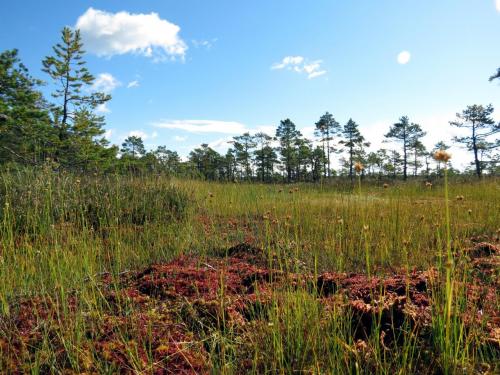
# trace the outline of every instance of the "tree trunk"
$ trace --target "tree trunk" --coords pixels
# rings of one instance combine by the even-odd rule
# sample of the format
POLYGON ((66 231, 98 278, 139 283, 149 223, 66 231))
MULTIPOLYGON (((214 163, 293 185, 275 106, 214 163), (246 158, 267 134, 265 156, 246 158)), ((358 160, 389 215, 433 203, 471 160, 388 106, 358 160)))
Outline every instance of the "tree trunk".
POLYGON ((406 140, 404 141, 403 150, 403 170, 403 179, 406 180, 407 180, 407 153, 406 140))
POLYGON ((331 170, 330 153, 330 145, 329 147, 330 142, 329 135, 329 131, 327 131, 327 151, 328 169, 328 176, 330 179, 331 175, 331 170))
POLYGON ((476 170, 476 174, 479 179, 481 176, 481 167, 480 162, 478 157, 478 153, 477 142, 475 131, 476 131, 475 126, 475 125, 473 122, 472 128, 473 132, 472 139, 472 144, 474 153, 474 157, 476 170))
POLYGON ((349 175, 352 182, 353 176, 353 146, 351 146, 350 149, 350 158, 349 175))

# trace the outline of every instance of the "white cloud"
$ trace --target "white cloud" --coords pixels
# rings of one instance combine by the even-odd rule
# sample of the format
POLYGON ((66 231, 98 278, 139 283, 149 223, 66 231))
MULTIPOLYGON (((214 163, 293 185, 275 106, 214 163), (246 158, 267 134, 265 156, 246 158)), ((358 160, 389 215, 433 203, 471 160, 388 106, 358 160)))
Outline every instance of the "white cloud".
POLYGON ((262 132, 270 136, 274 136, 276 131, 276 126, 270 125, 260 125, 250 131, 254 134, 261 132, 262 132))
POLYGON ((299 73, 306 73, 309 79, 312 79, 323 75, 327 73, 327 70, 322 69, 321 65, 323 62, 322 60, 318 60, 309 62, 307 59, 301 56, 286 56, 281 62, 273 64, 271 67, 272 70, 277 70, 284 69, 292 71, 299 73))
POLYGON ((177 142, 183 142, 187 140, 187 137, 179 136, 174 136, 174 140, 177 142))
POLYGON ((99 113, 109 113, 112 111, 107 107, 107 103, 102 103, 104 104, 100 104, 96 107, 96 111, 99 113))
POLYGON ((496 0, 496 9, 499 13, 500 11, 500 0, 496 0))
POLYGON ((313 126, 308 126, 299 129, 303 136, 311 140, 315 139, 315 127, 313 126))
POLYGON ((232 137, 228 137, 224 138, 218 139, 209 143, 208 146, 213 149, 220 153, 225 153, 231 146, 233 139, 232 137))
POLYGON ((295 67, 301 65, 304 61, 304 57, 300 56, 288 56, 284 58, 283 58, 282 62, 273 64, 271 68, 272 69, 282 69, 291 67, 295 67))
POLYGON ((140 137, 142 140, 146 140, 150 138, 150 137, 148 134, 141 130, 132 130, 134 131, 130 131, 127 135, 127 137, 132 137, 132 136, 136 137, 140 137))
POLYGON ((398 54, 397 59, 397 61, 398 63, 403 65, 407 64, 410 60, 411 59, 411 55, 410 52, 406 51, 402 51, 398 54))
POLYGON ((210 50, 214 45, 217 42, 218 38, 214 38, 210 40, 192 40, 192 44, 193 44, 195 48, 204 48, 208 50, 210 50))
POLYGON ((114 130, 112 129, 108 129, 110 130, 106 130, 104 134, 104 138, 107 138, 105 139, 110 140, 114 132, 114 130))
POLYGON ((113 91, 113 90, 118 87, 122 85, 121 84, 112 74, 108 73, 100 73, 96 78, 93 84, 92 85, 92 89, 95 91, 103 92, 105 93, 109 93, 113 91))
POLYGON ((143 14, 133 14, 124 11, 116 13, 112 13, 90 8, 78 18, 75 28, 80 29, 87 51, 100 56, 108 57, 130 53, 140 54, 147 57, 152 57, 156 60, 163 60, 168 57, 184 57, 187 47, 185 43, 179 36, 180 27, 166 20, 160 18, 157 13, 143 14))
POLYGON ((237 122, 229 121, 207 120, 167 120, 152 124, 157 128, 174 129, 178 129, 194 133, 212 133, 235 134, 240 134, 246 131, 245 125, 237 122))
POLYGON ((127 84, 127 88, 130 88, 139 87, 139 85, 140 85, 138 80, 134 80, 132 81, 127 84))

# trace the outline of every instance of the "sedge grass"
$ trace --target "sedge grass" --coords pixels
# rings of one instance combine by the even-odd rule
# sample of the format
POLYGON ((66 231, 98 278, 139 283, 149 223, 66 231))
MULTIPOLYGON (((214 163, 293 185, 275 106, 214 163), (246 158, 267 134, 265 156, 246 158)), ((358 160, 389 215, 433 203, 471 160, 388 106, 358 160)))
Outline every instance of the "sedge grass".
MULTIPOLYGON (((1 174, 0 303, 2 317, 10 316, 21 296, 43 296, 61 306, 67 306, 75 293, 81 296, 75 310, 63 312, 69 318, 46 322, 47 327, 54 325, 58 327, 56 340, 48 333, 25 362, 24 372, 59 372, 68 367, 83 373, 91 362, 104 374, 117 370, 97 356, 91 340, 84 333, 90 329, 88 316, 97 327, 104 313, 114 308, 103 297, 98 278, 106 271, 116 278, 122 272, 169 260, 183 253, 213 255, 239 242, 251 242, 273 256, 284 271, 299 272, 304 268, 317 273, 327 270, 377 274, 400 268, 425 269, 435 266, 446 273, 452 251, 466 247, 471 236, 495 235, 500 221, 499 181, 493 178, 480 181, 435 181, 431 189, 421 181, 394 183, 385 189, 380 182, 363 182, 363 194, 347 185, 324 183, 320 185, 302 184, 291 187, 243 183, 229 184, 173 179, 160 176, 76 176, 47 169, 8 171, 1 174), (56 355, 56 342, 62 343, 66 359, 56 355), (464 200, 450 200, 454 195, 464 195, 464 200), (449 194, 443 202, 441 186, 449 194), (290 258, 297 260, 288 270, 290 258)), ((224 317, 218 326, 206 332, 204 338, 214 373, 238 373, 240 360, 251 358, 253 372, 289 373, 295 371, 314 373, 409 373, 419 371, 422 362, 432 367, 433 353, 420 352, 418 339, 410 326, 404 326, 400 345, 389 355, 377 339, 367 340, 367 349, 357 350, 352 334, 352 316, 339 308, 327 313, 307 287, 277 291, 271 310, 255 311, 263 325, 255 328, 255 336, 244 339, 228 327, 224 317)), ((485 362, 492 368, 497 352, 481 344, 480 329, 466 331, 460 316, 467 302, 464 290, 454 285, 470 280, 468 271, 449 268, 444 290, 436 286, 432 329, 436 350, 441 358, 437 368, 452 374, 459 368, 475 368, 485 362)), ((129 333, 123 332, 123 343, 131 346, 128 352, 137 372, 147 372, 151 365, 140 362, 129 333)), ((125 315, 132 307, 125 302, 118 304, 125 315)), ((0 361, 0 372, 9 372, 9 364, 0 361)), ((220 311, 224 311, 224 288, 220 292, 220 311)), ((3 325, 0 329, 0 341, 7 333, 3 325)), ((380 328, 375 324, 373 338, 380 328)))

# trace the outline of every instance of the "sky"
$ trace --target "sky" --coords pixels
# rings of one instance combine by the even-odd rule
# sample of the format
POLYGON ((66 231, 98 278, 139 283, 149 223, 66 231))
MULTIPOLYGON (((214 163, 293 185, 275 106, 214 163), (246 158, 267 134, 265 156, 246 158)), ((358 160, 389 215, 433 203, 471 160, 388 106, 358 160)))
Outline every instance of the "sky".
MULTIPOLYGON (((459 130, 448 125, 458 112, 471 104, 492 104, 498 108, 493 117, 500 121, 500 83, 487 81, 500 65, 500 0, 342 0, 263 0, 245 1, 223 0, 188 0, 22 1, 3 0, 0 5, 0 50, 18 48, 23 61, 33 75, 48 81, 48 77, 41 71, 41 60, 52 53, 51 47, 59 41, 61 29, 65 26, 81 29, 88 67, 96 77, 95 88, 110 93, 113 99, 98 110, 106 116, 106 135, 113 144, 121 144, 128 135, 140 135, 149 149, 164 145, 184 156, 204 142, 220 152, 226 151, 230 138, 246 131, 265 131, 272 134, 282 118, 290 118, 306 136, 313 137, 314 124, 327 110, 342 124, 353 118, 373 148, 394 146, 383 142, 389 127, 405 114, 428 133, 423 142, 430 148, 441 139, 449 143, 459 130)), ((471 161, 471 155, 455 146, 452 151, 454 166, 463 167, 471 161)), ((52 90, 49 82, 42 90, 48 93, 52 90)))

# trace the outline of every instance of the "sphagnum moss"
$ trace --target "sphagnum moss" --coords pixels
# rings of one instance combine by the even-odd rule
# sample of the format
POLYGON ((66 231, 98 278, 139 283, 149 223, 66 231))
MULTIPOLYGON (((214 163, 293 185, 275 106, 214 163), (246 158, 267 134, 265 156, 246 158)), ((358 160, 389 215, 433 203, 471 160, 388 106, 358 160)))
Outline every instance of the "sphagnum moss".
MULTIPOLYGON (((458 314, 465 300, 462 289, 455 286, 467 276, 452 274, 454 263, 447 261, 450 251, 465 248, 469 237, 494 234, 500 221, 497 180, 492 179, 471 183, 450 182, 445 184, 449 196, 464 195, 465 200, 440 200, 442 180, 433 180, 433 189, 426 189, 424 182, 392 183, 390 189, 380 190, 380 183, 363 180, 362 199, 350 183, 314 185, 302 184, 290 194, 282 194, 283 188, 270 185, 210 183, 148 176, 76 176, 45 170, 40 171, 27 170, 1 174, 0 300, 3 319, 17 310, 16 302, 20 297, 44 296, 62 305, 70 306, 73 296, 78 295, 81 299, 71 316, 60 328, 58 336, 67 353, 67 364, 80 372, 85 371, 84 364, 93 360, 101 371, 113 372, 87 335, 90 329, 89 317, 98 317, 118 307, 102 297, 101 277, 118 280, 120 273, 144 268, 153 263, 165 262, 181 254, 211 255, 245 239, 266 250, 268 256, 286 271, 291 258, 299 260, 290 269, 297 273, 304 267, 317 273, 324 271, 368 272, 374 276, 399 267, 426 269, 436 264, 437 250, 441 245, 447 255, 441 271, 450 270, 450 282, 444 286, 442 304, 434 311, 436 333, 441 332, 443 340, 436 348, 443 353, 440 368, 452 372, 456 365, 478 367, 483 362, 493 363, 494 353, 487 350, 479 351, 480 340, 469 332, 466 337, 458 314), (449 211, 449 224, 443 225, 446 209, 445 205, 449 211)), ((306 371, 318 373, 351 373, 363 369, 369 354, 378 366, 366 371, 408 373, 417 372, 428 354, 418 352, 418 343, 410 328, 402 335, 402 345, 392 349, 389 356, 378 340, 359 342, 349 335, 353 322, 347 311, 339 309, 325 313, 321 304, 309 294, 311 286, 290 284, 285 298, 277 292, 274 297, 274 310, 261 311, 271 324, 263 327, 263 341, 251 341, 255 374, 265 370, 269 372, 306 371)), ((238 373, 240 338, 224 324, 225 329, 206 338, 210 345, 214 372, 238 373)), ((33 348, 36 360, 26 364, 27 371, 62 371, 65 365, 58 361, 56 343, 47 335, 43 345, 33 348)), ((138 348, 130 344, 130 357, 138 371, 144 366, 137 355, 138 348)), ((131 313, 132 304, 119 304, 123 317, 131 313)), ((0 325, 0 351, 3 347, 4 325, 0 325)), ((131 342, 133 338, 123 331, 123 343, 131 342)), ((225 291, 220 289, 221 307, 225 291)))

